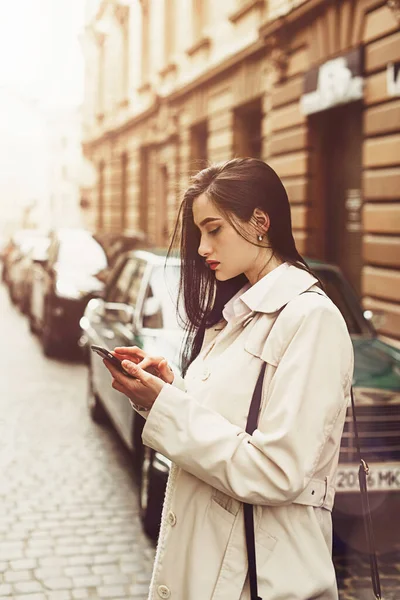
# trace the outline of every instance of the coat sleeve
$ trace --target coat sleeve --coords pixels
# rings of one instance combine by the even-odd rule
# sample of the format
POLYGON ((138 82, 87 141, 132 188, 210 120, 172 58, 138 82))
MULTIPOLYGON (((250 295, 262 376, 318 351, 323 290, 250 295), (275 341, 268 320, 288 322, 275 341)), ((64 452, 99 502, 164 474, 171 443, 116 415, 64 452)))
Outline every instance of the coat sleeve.
POLYGON ((314 474, 323 448, 340 414, 344 414, 347 405, 352 369, 352 345, 343 318, 334 306, 324 302, 314 306, 302 315, 290 316, 285 335, 285 348, 268 389, 263 391, 265 407, 257 429, 251 436, 222 416, 203 406, 192 396, 168 385, 164 386, 151 410, 143 431, 143 442, 166 456, 180 467, 219 490, 241 501, 263 505, 276 505, 290 503, 302 492, 314 474))

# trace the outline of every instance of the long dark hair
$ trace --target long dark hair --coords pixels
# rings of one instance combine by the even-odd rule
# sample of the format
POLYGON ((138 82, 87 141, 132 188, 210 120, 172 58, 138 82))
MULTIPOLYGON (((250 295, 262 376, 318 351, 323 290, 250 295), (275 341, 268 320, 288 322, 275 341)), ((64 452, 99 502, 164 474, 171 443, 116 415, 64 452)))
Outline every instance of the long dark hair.
POLYGON ((181 265, 179 295, 183 302, 185 313, 184 317, 178 313, 178 317, 184 325, 185 335, 180 357, 182 374, 185 375, 187 368, 200 352, 206 329, 221 321, 223 307, 248 281, 245 275, 241 274, 226 281, 218 281, 198 252, 200 241, 200 232, 194 223, 192 207, 194 200, 202 194, 206 194, 212 202, 241 236, 254 245, 265 246, 254 241, 232 220, 231 215, 241 221, 247 223, 252 219, 254 211, 257 207, 269 215, 270 223, 267 238, 273 256, 312 273, 296 248, 292 232, 290 207, 286 191, 280 179, 273 169, 263 161, 252 158, 236 158, 226 162, 213 164, 197 173, 191 180, 189 188, 185 192, 179 211, 167 257, 173 253, 173 247, 180 244, 181 265))

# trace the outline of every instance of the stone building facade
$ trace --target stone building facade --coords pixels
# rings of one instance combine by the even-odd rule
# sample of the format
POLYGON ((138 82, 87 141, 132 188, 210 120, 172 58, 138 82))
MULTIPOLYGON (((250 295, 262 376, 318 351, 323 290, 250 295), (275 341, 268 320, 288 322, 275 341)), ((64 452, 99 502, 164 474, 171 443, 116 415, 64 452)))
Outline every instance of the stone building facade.
POLYGON ((281 177, 289 194, 296 242, 300 253, 339 264, 363 299, 364 308, 383 312, 380 333, 400 341, 400 2, 395 0, 226 0, 88 0, 84 44, 87 69, 84 127, 84 152, 97 170, 97 184, 91 191, 85 212, 87 224, 98 231, 113 232, 134 228, 145 231, 151 244, 167 246, 188 176, 209 162, 244 155, 258 156, 267 161, 281 177))

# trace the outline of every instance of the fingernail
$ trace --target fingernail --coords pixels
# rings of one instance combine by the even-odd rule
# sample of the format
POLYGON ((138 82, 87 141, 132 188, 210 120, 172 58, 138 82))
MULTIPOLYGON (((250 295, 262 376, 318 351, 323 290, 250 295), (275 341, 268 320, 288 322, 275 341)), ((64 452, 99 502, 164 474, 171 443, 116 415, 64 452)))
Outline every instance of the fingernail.
POLYGON ((122 366, 126 369, 135 370, 136 366, 134 364, 127 360, 123 360, 122 362, 122 366))

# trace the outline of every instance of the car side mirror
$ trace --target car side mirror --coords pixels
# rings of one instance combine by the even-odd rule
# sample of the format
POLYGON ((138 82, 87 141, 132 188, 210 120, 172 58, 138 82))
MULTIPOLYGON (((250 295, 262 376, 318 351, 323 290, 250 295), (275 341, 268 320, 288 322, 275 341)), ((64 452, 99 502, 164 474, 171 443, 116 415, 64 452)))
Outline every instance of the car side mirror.
POLYGON ((384 311, 377 309, 372 310, 374 311, 368 310, 364 310, 363 315, 366 320, 370 322, 375 329, 379 329, 385 324, 386 318, 384 311))
POLYGON ((149 297, 144 301, 143 308, 143 317, 151 317, 157 314, 161 309, 161 305, 158 299, 154 297, 149 297))
POLYGON ((105 303, 104 306, 103 313, 106 318, 111 321, 118 322, 127 325, 132 323, 134 315, 134 309, 130 306, 123 303, 105 303))

